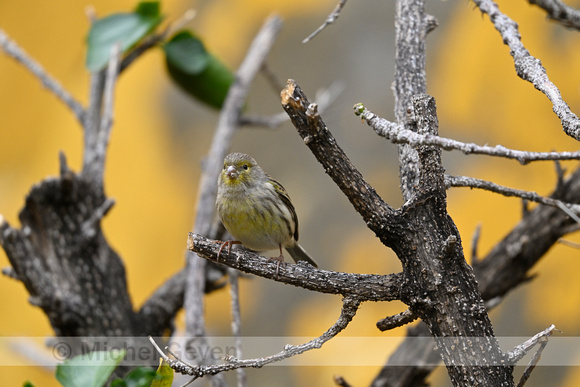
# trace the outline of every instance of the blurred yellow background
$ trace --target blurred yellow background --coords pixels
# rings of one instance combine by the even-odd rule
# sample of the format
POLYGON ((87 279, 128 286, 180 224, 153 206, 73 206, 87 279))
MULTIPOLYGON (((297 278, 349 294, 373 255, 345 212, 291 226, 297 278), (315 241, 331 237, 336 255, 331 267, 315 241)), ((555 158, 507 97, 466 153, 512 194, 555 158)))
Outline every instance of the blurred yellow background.
MULTIPOLYGON (((107 239, 126 262, 129 289, 136 308, 170 276, 183 266, 186 235, 191 230, 201 161, 206 154, 218 115, 185 96, 167 79, 161 50, 151 50, 122 75, 116 92, 115 117, 107 161, 105 190, 117 202, 103 223, 107 239)), ((239 0, 191 1, 162 1, 162 12, 172 21, 189 8, 197 9, 197 17, 190 23, 209 49, 235 70, 252 38, 266 17, 275 11, 284 18, 285 25, 267 64, 280 79, 294 78, 312 100, 317 90, 340 80, 346 89, 323 117, 347 153, 383 197, 394 205, 400 205, 395 147, 375 135, 352 114, 352 105, 359 101, 378 114, 392 120, 393 40, 393 2, 348 3, 338 21, 305 46, 299 42, 321 24, 337 2, 333 0, 280 2, 239 0)), ((565 136, 547 98, 516 76, 509 50, 487 19, 468 1, 429 1, 428 8, 441 24, 428 38, 428 92, 437 99, 441 135, 471 142, 538 151, 578 150, 578 143, 565 136)), ((367 273, 391 273, 401 268, 393 253, 383 248, 322 171, 288 122, 278 130, 244 129, 236 138, 233 149, 252 154, 265 169, 286 186, 296 205, 301 224, 301 243, 326 269, 367 273)), ((64 151, 73 170, 81 168, 82 131, 71 113, 20 65, 0 53, 0 213, 12 226, 19 227, 18 214, 31 185, 58 173, 58 151, 64 151)), ((136 1, 52 1, 0 1, 0 27, 85 105, 87 101, 88 74, 84 67, 87 5, 93 6, 98 16, 134 9, 136 1)), ((535 270, 539 278, 515 291, 491 314, 497 336, 530 336, 553 323, 568 336, 580 335, 578 250, 556 245, 535 270)), ((339 297, 317 295, 257 278, 241 282, 243 334, 257 336, 318 336, 337 319, 340 307, 339 297)), ((499 8, 518 22, 525 46, 543 63, 573 112, 580 113, 580 35, 547 20, 543 12, 523 1, 501 0, 499 8)), ((465 252, 470 252, 472 231, 481 223, 480 253, 481 257, 521 218, 521 202, 485 192, 456 189, 449 191, 449 210, 462 235, 465 252)), ((555 185, 554 164, 547 162, 521 166, 516 162, 452 153, 443 155, 447 172, 485 179, 516 188, 548 194, 555 185)), ((286 385, 332 385, 332 375, 339 374, 355 385, 369 385, 391 348, 374 348, 378 358, 375 367, 274 367, 248 372, 251 384, 267 384, 270 379, 286 385)), ((28 304, 24 286, 6 277, 0 277, 0 336, 33 337, 53 334, 43 313, 28 304)), ((406 309, 401 303, 365 303, 343 336, 403 336, 404 329, 380 334, 373 325, 379 319, 406 309)), ((29 379, 38 386, 58 386, 51 371, 25 366, 0 369, 0 386, 17 386, 29 379)), ((211 335, 229 335, 228 291, 220 291, 207 297, 208 330, 211 335)), ((273 114, 281 111, 278 93, 272 90, 262 76, 257 78, 248 100, 249 113, 273 114)), ((541 366, 532 376, 529 385, 579 385, 580 373, 541 366)), ((353 353, 336 353, 323 347, 308 356, 349 358, 353 353)), ((17 355, 14 348, 0 348, 0 361, 17 355)), ((436 385, 447 383, 444 369, 436 377, 436 385)), ((9 265, 5 253, 0 249, 0 267, 9 265)), ((567 1, 569 5, 580 6, 580 1, 567 1)), ((576 163, 564 163, 570 171, 576 163)))

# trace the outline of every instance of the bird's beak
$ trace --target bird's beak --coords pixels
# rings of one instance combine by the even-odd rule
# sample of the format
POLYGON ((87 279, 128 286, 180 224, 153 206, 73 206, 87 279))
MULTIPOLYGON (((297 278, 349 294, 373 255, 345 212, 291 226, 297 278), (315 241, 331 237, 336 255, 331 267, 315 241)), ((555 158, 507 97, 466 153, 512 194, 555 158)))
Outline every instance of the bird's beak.
POLYGON ((236 179, 238 176, 238 171, 236 167, 234 166, 229 166, 226 170, 226 175, 231 179, 236 179))

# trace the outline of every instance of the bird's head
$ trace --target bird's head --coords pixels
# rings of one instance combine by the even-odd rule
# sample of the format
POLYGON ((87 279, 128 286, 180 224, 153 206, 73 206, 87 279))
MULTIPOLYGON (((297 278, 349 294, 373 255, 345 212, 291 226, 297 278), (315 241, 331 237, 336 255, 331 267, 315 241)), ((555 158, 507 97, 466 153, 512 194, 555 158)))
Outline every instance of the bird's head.
POLYGON ((252 182, 257 182, 264 173, 254 159, 248 155, 240 153, 230 153, 224 160, 224 164, 223 169, 220 175, 220 182, 225 185, 231 187, 242 185, 248 185, 252 182))

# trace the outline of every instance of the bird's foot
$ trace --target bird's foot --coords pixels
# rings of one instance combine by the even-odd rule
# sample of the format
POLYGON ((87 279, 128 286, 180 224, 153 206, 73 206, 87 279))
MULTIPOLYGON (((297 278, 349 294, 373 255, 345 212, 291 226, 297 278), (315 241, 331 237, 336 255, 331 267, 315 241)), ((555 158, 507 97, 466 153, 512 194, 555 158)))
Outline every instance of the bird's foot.
POLYGON ((221 243, 221 245, 218 251, 216 261, 217 262, 219 263, 219 259, 223 249, 224 249, 225 246, 228 246, 227 252, 229 257, 231 251, 232 245, 237 244, 241 244, 241 242, 239 241, 234 241, 230 240, 228 241, 215 241, 212 243, 221 243))
POLYGON ((286 262, 284 261, 284 257, 282 253, 277 257, 272 257, 267 260, 268 262, 273 261, 277 261, 276 272, 276 280, 278 277, 279 269, 282 264, 283 269, 284 268, 286 267, 286 262))

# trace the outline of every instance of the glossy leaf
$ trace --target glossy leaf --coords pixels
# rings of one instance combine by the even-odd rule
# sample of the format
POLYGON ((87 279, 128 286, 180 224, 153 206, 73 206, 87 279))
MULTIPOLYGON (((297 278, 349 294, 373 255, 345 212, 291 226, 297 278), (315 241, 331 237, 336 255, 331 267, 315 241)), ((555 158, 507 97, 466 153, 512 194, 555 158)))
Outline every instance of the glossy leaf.
POLYGON ((191 75, 199 74, 201 72, 208 66, 210 54, 206 51, 202 42, 189 31, 181 31, 174 36, 169 42, 165 44, 164 49, 167 61, 182 72, 191 75))
POLYGON ((189 31, 181 31, 172 38, 164 47, 167 68, 171 77, 182 89, 195 98, 215 108, 221 108, 230 87, 234 80, 234 74, 217 58, 206 51, 202 42, 189 31))
POLYGON ((132 13, 118 13, 105 17, 94 22, 89 32, 87 40, 88 46, 86 65, 90 71, 98 71, 105 67, 109 60, 112 47, 117 43, 121 44, 121 51, 125 52, 146 36, 161 22, 162 18, 159 7, 159 2, 142 2, 137 7, 136 11, 132 13))

